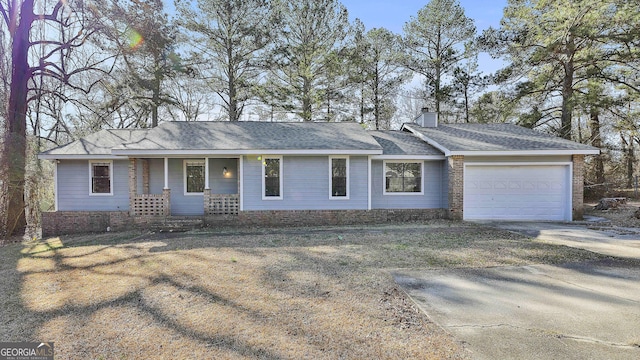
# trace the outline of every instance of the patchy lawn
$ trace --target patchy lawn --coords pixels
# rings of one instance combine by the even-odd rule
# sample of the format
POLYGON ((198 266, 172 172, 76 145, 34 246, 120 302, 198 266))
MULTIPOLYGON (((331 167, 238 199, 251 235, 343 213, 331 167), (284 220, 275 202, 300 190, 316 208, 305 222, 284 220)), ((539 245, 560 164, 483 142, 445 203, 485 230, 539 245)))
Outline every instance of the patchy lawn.
POLYGON ((608 226, 615 228, 640 228, 640 220, 634 216, 635 212, 640 208, 640 201, 635 201, 630 199, 627 203, 619 206, 619 207, 606 210, 596 210, 594 206, 598 203, 589 203, 585 204, 584 209, 585 214, 605 218, 610 224, 595 224, 594 227, 602 228, 608 226))
POLYGON ((119 233, 51 238, 29 244, 13 244, 1 248, 0 283, 2 314, 0 329, 0 341, 54 341, 57 358, 136 359, 150 358, 283 359, 392 359, 469 358, 461 345, 417 310, 384 270, 402 268, 476 267, 538 263, 550 264, 599 259, 603 256, 575 249, 535 243, 520 235, 460 222, 435 221, 424 224, 238 231, 214 230, 174 234, 119 233))

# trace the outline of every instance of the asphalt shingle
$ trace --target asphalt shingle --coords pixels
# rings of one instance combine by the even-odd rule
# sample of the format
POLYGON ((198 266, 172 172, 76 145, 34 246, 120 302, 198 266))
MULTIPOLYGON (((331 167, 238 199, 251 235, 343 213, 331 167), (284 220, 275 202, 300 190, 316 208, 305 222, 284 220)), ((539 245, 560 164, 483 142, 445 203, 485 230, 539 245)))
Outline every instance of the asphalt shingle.
POLYGON ((149 131, 143 139, 115 147, 116 150, 368 150, 379 151, 382 147, 357 123, 308 123, 236 122, 166 122, 149 131))
POLYGON ((427 128, 414 124, 404 124, 405 128, 412 129, 452 152, 493 151, 526 151, 545 150, 594 151, 598 148, 549 135, 530 129, 511 124, 501 123, 495 124, 444 124, 434 128, 427 128))
POLYGON ((369 131, 369 134, 383 147, 383 155, 443 155, 442 152, 408 132, 394 131, 369 131))
POLYGON ((41 153, 41 155, 58 155, 62 156, 69 155, 111 155, 111 149, 122 144, 135 142, 144 137, 148 130, 146 129, 104 129, 86 136, 82 138, 69 143, 41 153))

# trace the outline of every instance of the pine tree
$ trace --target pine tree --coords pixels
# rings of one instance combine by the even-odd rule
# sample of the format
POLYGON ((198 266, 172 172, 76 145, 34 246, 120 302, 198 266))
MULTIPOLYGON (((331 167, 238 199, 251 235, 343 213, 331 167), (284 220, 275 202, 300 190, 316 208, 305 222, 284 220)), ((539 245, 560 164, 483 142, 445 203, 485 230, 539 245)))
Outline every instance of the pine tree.
POLYGON ((256 86, 259 84, 261 59, 268 46, 272 44, 274 31, 279 24, 279 19, 269 0, 197 0, 197 7, 191 2, 178 1, 177 6, 180 12, 180 24, 192 35, 190 43, 197 50, 198 56, 208 87, 219 96, 230 121, 239 121, 248 100, 257 96, 256 86))
POLYGON ((321 118, 320 107, 323 101, 322 82, 326 79, 332 65, 331 56, 342 53, 349 26, 347 9, 337 0, 283 0, 277 5, 283 20, 281 31, 277 36, 275 47, 265 65, 269 72, 268 81, 262 85, 262 100, 269 105, 287 111, 293 111, 303 122, 321 118))
POLYGON ((441 104, 449 97, 450 89, 445 80, 447 76, 452 76, 457 64, 468 56, 464 46, 475 38, 476 29, 473 20, 466 16, 464 10, 457 0, 431 0, 426 6, 419 11, 416 17, 412 17, 404 26, 404 42, 406 50, 405 66, 426 79, 426 84, 438 114, 442 118, 441 104))
MULTIPOLYGON (((535 125, 558 119, 557 132, 562 138, 571 139, 573 112, 578 103, 576 96, 586 88, 591 78, 600 78, 612 84, 624 84, 620 71, 633 61, 633 51, 629 51, 629 44, 637 44, 639 28, 637 9, 638 1, 634 0, 635 7, 618 0, 586 0, 582 1, 560 0, 550 1, 542 0, 530 1, 510 0, 504 11, 504 16, 499 30, 490 29, 483 34, 483 44, 492 51, 494 55, 503 56, 510 64, 504 72, 507 80, 522 79, 517 86, 520 98, 535 99, 536 106, 532 107, 527 121, 535 125)), ((628 82, 626 87, 634 87, 628 82)))

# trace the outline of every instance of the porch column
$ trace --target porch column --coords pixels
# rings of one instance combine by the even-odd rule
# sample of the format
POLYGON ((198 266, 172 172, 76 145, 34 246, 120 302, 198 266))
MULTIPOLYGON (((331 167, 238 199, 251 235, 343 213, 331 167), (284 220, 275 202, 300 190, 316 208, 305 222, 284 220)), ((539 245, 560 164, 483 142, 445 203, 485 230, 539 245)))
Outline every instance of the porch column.
POLYGON ((169 160, 166 156, 164 159, 164 176, 163 199, 163 212, 165 216, 169 216, 171 214, 170 209, 170 193, 171 191, 169 187, 168 177, 169 171, 169 160))
POLYGON ((454 220, 463 220, 464 179, 463 177, 464 171, 464 156, 458 155, 453 155, 448 158, 448 195, 449 217, 454 220))
POLYGON ((165 157, 164 160, 164 185, 163 189, 169 189, 168 180, 168 158, 165 157))
POLYGON ((368 162, 367 167, 367 191, 368 195, 367 206, 367 210, 372 210, 372 186, 371 182, 372 178, 372 159, 371 155, 369 155, 367 161, 368 162))
POLYGON ((54 209, 57 213, 58 209, 58 205, 59 203, 58 196, 59 189, 58 182, 58 166, 59 160, 55 159, 57 160, 54 160, 54 209))
POLYGON ((207 157, 205 157, 205 186, 204 188, 205 190, 210 189, 209 178, 209 158, 207 157))
POLYGON ((129 158, 129 178, 128 176, 129 183, 129 198, 130 202, 129 207, 129 211, 131 216, 135 215, 135 198, 137 194, 137 158, 129 158))
POLYGON ((239 208, 239 211, 243 212, 243 194, 244 190, 243 169, 243 161, 244 157, 240 155, 238 163, 238 169, 237 173, 239 185, 238 183, 239 208))

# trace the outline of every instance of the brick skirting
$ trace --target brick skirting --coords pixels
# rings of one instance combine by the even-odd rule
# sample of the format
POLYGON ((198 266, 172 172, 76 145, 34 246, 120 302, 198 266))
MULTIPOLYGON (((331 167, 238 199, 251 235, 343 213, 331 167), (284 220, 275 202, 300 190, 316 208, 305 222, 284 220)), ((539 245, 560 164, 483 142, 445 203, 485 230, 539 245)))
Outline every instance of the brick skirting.
MULTIPOLYGON (((446 209, 376 209, 374 210, 303 210, 281 211, 248 211, 240 212, 237 218, 237 225, 242 226, 298 226, 331 225, 374 224, 393 222, 422 221, 434 219, 445 219, 448 215, 446 209)), ((218 223, 215 216, 206 218, 206 224, 211 225, 218 223)))
MULTIPOLYGON (((249 211, 241 212, 237 215, 205 216, 205 225, 210 227, 223 226, 227 227, 262 226, 311 226, 334 225, 374 224, 392 222, 424 221, 434 219, 446 219, 449 215, 447 209, 378 209, 374 210, 318 210, 284 211, 249 211)), ((108 227, 110 231, 120 231, 133 228, 146 229, 165 220, 164 216, 141 216, 131 217, 128 212, 59 211, 59 212, 42 212, 42 235, 47 236, 86 233, 99 233, 106 232, 108 227)))
POLYGON ((584 155, 572 155, 573 168, 572 189, 572 213, 574 221, 578 220, 582 220, 584 215, 583 205, 584 197, 584 155))
POLYGON ((42 212, 42 235, 47 236, 99 232, 106 232, 108 227, 110 231, 120 231, 129 228, 133 222, 128 211, 60 211, 56 212, 42 212))

